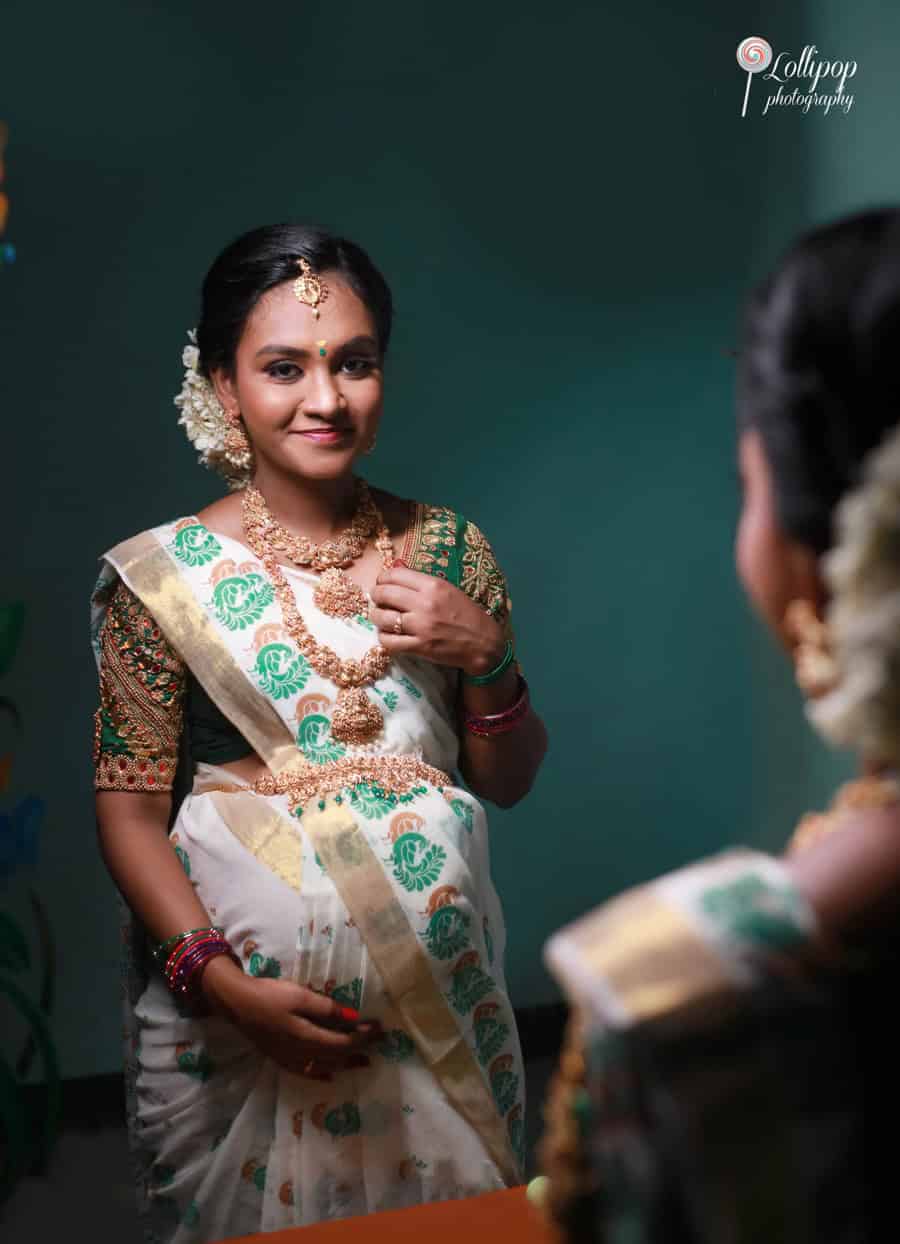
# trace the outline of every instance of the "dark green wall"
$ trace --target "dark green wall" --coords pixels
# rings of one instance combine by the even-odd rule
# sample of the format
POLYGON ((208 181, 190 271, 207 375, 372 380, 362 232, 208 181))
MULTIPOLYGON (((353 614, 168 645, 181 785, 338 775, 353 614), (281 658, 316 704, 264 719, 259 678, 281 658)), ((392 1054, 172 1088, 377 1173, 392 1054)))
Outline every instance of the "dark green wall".
POLYGON ((86 604, 98 553, 130 533, 203 505, 217 484, 195 466, 170 402, 180 383, 180 353, 204 269, 221 245, 246 227, 285 218, 308 218, 347 233, 368 247, 393 284, 399 310, 383 429, 369 475, 382 486, 459 508, 485 528, 510 578, 522 659, 552 739, 546 767, 526 804, 493 817, 493 866, 509 919, 509 976, 519 1005, 554 998, 539 952, 551 929, 621 887, 732 841, 778 844, 787 826, 767 734, 771 683, 790 748, 801 733, 798 705, 775 658, 762 655, 733 577, 731 544, 735 507, 732 401, 736 309, 749 282, 819 207, 808 196, 813 139, 827 123, 837 150, 852 150, 868 116, 739 118, 744 85, 733 51, 749 32, 802 47, 805 23, 745 9, 735 21, 713 0, 679 13, 657 0, 620 5, 459 4, 452 6, 344 4, 141 6, 60 6, 11 17, 4 31, 0 115, 9 121, 10 234, 20 261, 0 274, 7 480, 1 502, 8 531, 18 532, 2 592, 29 600, 30 627, 12 684, 28 706, 29 741, 17 764, 17 785, 46 792, 50 807, 40 879, 61 936, 62 973, 57 1025, 67 1075, 112 1069, 119 1062, 114 900, 94 848, 89 757, 95 679, 86 641, 86 604))

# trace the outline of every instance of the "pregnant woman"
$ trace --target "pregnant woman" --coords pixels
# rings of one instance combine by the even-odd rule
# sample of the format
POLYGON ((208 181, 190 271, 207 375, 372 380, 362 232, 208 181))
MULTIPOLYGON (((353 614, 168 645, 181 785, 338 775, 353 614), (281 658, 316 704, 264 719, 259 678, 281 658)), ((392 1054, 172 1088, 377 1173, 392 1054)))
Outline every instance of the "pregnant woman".
POLYGON ((382 411, 384 359, 391 328, 390 290, 365 253, 348 241, 299 225, 257 229, 226 248, 206 276, 197 335, 186 351, 181 420, 203 461, 224 475, 233 491, 204 509, 131 538, 108 552, 94 600, 101 701, 95 724, 100 847, 127 906, 129 1122, 148 1237, 166 1244, 211 1240, 502 1188, 522 1178, 524 1081, 517 1034, 503 975, 504 924, 490 875, 484 797, 507 808, 528 793, 547 740, 515 658, 506 582, 480 529, 448 508, 408 501, 367 486, 354 469, 373 445, 382 411))

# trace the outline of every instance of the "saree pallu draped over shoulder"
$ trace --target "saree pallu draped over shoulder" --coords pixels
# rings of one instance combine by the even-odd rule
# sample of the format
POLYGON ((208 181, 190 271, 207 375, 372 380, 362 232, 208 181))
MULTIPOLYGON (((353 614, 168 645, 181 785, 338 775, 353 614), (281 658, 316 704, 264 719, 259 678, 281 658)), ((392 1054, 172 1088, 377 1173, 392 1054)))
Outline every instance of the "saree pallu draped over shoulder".
POLYGON ((544 956, 571 1004, 570 1030, 549 1106, 541 1159, 550 1179, 545 1204, 566 1241, 630 1240, 637 1244, 790 1241, 794 1244, 854 1244, 891 1237, 872 1230, 871 1154, 863 1117, 865 1048, 851 975, 820 931, 818 918, 780 860, 749 849, 733 849, 648 883, 613 899, 552 936, 544 956))
MULTIPOLYGON (((118 576, 139 599, 206 692, 267 765, 273 781, 250 786, 228 771, 201 763, 169 835, 199 898, 253 976, 292 979, 380 1021, 386 1035, 371 1051, 370 1067, 337 1072, 332 1082, 311 1081, 280 1070, 224 1019, 181 1014, 159 974, 133 980, 128 1008, 131 1030, 130 1132, 138 1167, 148 1237, 164 1244, 187 1244, 477 1193, 520 1182, 523 1167, 524 1079, 517 1034, 503 975, 504 928, 501 907, 490 879, 486 817, 477 799, 451 781, 458 753, 452 673, 415 658, 394 659, 385 677, 366 689, 386 720, 377 740, 356 748, 339 742, 329 730, 337 688, 314 671, 287 631, 265 571, 245 547, 190 518, 139 535, 106 554, 107 579, 118 576)), ((315 636, 343 657, 358 659, 378 637, 366 618, 334 619, 318 612, 312 600, 315 575, 288 571, 298 605, 315 636)))

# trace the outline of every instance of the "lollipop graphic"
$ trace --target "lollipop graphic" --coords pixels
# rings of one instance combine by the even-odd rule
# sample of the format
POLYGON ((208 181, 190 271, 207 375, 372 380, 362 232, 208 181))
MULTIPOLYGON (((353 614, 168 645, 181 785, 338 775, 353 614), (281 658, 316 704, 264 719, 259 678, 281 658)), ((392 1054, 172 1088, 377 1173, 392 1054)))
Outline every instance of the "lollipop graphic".
POLYGON ((741 41, 737 49, 736 56, 739 66, 747 71, 748 75, 742 113, 742 117, 746 116, 746 111, 753 74, 760 72, 768 67, 771 63, 773 54, 771 45, 763 38, 758 36, 750 36, 741 41))

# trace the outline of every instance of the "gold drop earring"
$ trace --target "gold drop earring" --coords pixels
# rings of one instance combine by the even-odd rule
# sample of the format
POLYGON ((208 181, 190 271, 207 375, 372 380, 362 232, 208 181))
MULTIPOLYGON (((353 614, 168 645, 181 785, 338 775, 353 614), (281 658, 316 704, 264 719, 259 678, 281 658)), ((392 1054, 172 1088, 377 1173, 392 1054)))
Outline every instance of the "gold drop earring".
POLYGON ((811 602, 803 597, 790 602, 785 612, 784 621, 785 631, 796 643, 793 655, 797 685, 808 699, 818 699, 832 691, 839 683, 839 669, 834 656, 827 624, 818 617, 811 602))
POLYGON ((235 411, 226 411, 226 418, 228 425, 224 440, 224 453, 226 458, 236 469, 248 469, 252 464, 252 449, 244 428, 239 412, 235 411))

